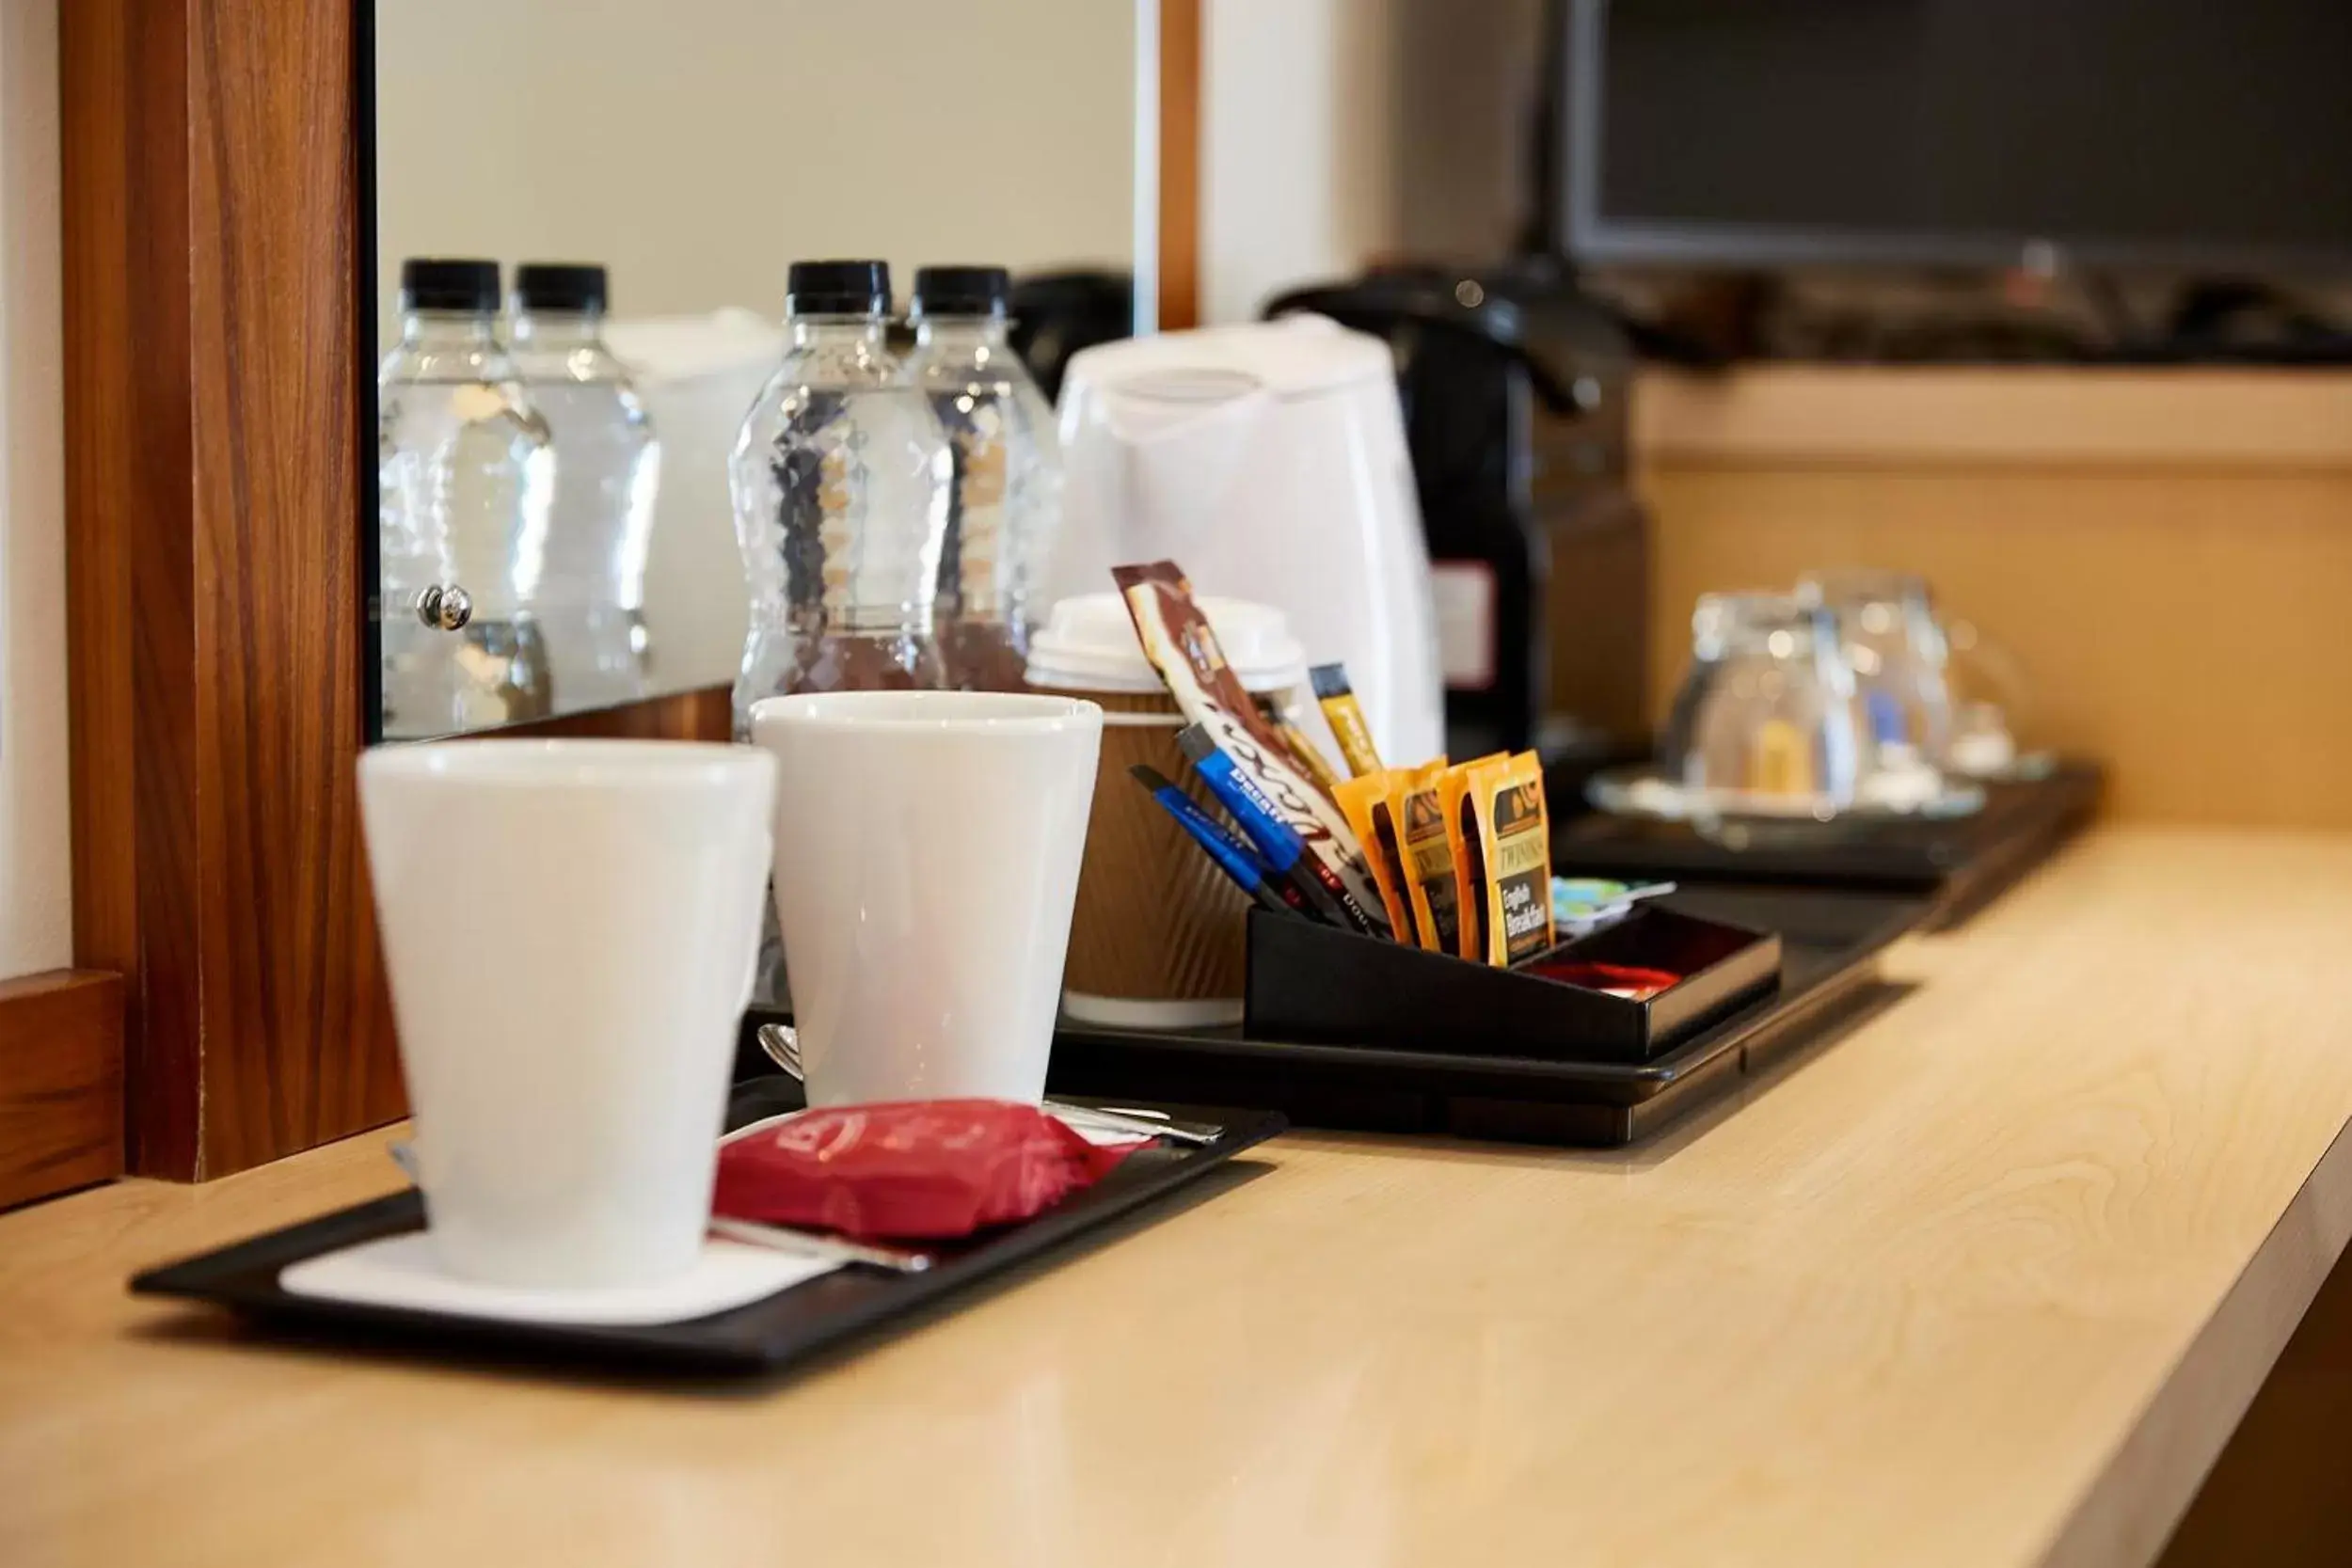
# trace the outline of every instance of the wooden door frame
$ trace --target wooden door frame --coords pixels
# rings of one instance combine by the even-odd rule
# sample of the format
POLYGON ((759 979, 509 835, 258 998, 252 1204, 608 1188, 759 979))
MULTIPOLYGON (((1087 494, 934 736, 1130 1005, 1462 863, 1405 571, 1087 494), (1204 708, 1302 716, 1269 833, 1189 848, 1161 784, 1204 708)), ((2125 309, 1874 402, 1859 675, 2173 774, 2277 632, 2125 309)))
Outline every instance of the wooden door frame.
POLYGON ((1194 328, 1200 323, 1201 119, 1205 0, 1154 0, 1155 48, 1150 67, 1155 75, 1153 163, 1155 166, 1152 276, 1155 296, 1154 327, 1160 331, 1194 328))
MULTIPOLYGON (((129 1168, 184 1180, 237 1171, 396 1117, 405 1110, 356 808, 356 762, 365 733, 363 508, 372 338, 363 3, 311 0, 60 0, 68 558, 75 962, 124 976, 125 1108, 129 1168)), ((1164 0, 1160 115, 1182 169, 1161 188, 1163 311, 1189 321, 1198 154, 1199 0, 1164 0)), ((537 727, 534 732, 723 736, 729 732, 725 689, 710 689, 537 727)))

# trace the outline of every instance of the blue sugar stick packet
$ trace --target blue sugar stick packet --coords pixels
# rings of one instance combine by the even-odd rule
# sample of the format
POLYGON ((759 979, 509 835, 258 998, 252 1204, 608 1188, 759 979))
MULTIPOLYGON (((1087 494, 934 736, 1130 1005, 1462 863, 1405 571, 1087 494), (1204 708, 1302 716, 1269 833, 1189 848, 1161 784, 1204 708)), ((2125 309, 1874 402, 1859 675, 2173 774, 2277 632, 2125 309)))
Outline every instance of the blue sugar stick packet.
POLYGON ((1255 851, 1199 807, 1176 784, 1148 766, 1134 765, 1129 771, 1229 877, 1263 907, 1286 912, 1294 907, 1268 879, 1267 868, 1255 851))

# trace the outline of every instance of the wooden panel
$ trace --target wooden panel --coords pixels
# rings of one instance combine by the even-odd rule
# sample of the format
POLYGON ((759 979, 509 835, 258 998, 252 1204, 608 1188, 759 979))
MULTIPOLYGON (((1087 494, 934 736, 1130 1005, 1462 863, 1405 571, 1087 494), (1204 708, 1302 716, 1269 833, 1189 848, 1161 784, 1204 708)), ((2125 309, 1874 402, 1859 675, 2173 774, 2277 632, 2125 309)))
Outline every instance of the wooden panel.
POLYGON ((2265 1568, 2339 1568, 2352 1553, 2352 1476, 2344 1465, 2346 1415, 2352 1411, 2352 1260, 2338 1261, 2160 1558, 2160 1568, 2232 1568, 2259 1563, 2265 1568))
POLYGON ((371 369, 359 354, 359 273, 350 7, 267 0, 194 0, 188 45, 190 404, 193 453, 198 893, 204 1023, 199 1172, 241 1169, 396 1115, 367 1064, 383 1022, 350 957, 367 932, 353 760, 364 732, 358 427, 371 369))
POLYGON ((2113 770, 2106 807, 2119 817, 2352 828, 2352 699, 2344 683, 2342 624, 2352 596, 2352 471, 2139 466, 1650 465, 1641 487, 1655 515, 1652 710, 1660 714, 1687 655, 1690 608, 1704 589, 1787 584, 1807 566, 1870 562, 1925 573, 1948 609, 1979 624, 2023 663, 2035 699, 2025 726, 2030 738, 2106 759, 2113 770))
POLYGON ((1643 375, 1634 407, 1636 447, 1648 457, 1681 462, 1894 462, 2204 464, 2352 468, 2352 374, 2280 371, 1935 368, 1780 365, 1753 367, 1717 377, 1652 371, 1643 375))
POLYGON ((2351 837, 2140 829, 2097 831, 1957 935, 1904 943, 1887 962, 1919 990, 1698 1118, 1640 1147, 1595 1152, 1302 1132, 1251 1154, 1263 1173, 1194 1206, 755 1398, 676 1397, 384 1357, 277 1354, 176 1306, 124 1295, 129 1272, 388 1192, 400 1180, 372 1136, 190 1193, 135 1180, 0 1219, 0 1450, 10 1465, 0 1553, 8 1561, 151 1561, 159 1518, 187 1564, 306 1563, 383 1543, 402 1560, 603 1563, 771 1561, 778 1540, 810 1561, 1029 1565, 1105 1558, 1104 1541, 1219 1543, 1201 1555, 1299 1565, 1548 1563, 1957 1568, 2149 1561, 2352 1231, 2351 837))
POLYGON ((1157 324, 1160 330, 1182 330, 1200 325, 1200 277, 1202 19, 1202 0, 1158 0, 1158 283, 1157 324))
POLYGON ((195 625, 185 110, 188 12, 183 5, 80 0, 60 7, 65 431, 75 952, 77 963, 126 974, 130 1161, 136 1169, 186 1176, 198 1168, 199 994, 197 954, 195 625))
POLYGON ((122 1022, 124 988, 117 974, 62 970, 0 984, 0 1209, 111 1179, 123 1171, 122 1022))
POLYGON ((612 708, 561 716, 497 732, 502 737, 528 738, 573 736, 724 742, 732 737, 732 689, 723 685, 685 691, 612 708))

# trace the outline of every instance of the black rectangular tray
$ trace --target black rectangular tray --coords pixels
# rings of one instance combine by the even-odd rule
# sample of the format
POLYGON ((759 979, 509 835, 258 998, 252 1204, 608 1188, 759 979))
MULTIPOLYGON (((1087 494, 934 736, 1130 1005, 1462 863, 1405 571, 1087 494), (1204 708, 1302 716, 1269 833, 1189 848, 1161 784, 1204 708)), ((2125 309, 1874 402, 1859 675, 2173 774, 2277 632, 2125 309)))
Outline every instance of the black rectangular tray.
POLYGON ((2013 885, 2090 819, 2105 778, 2097 764, 2065 761, 2044 780, 1987 784, 1985 808, 1970 816, 1939 821, 1777 825, 1743 843, 1708 837, 1687 825, 1588 814, 1561 820, 1553 835, 1553 866, 1562 875, 1737 882, 1789 882, 1881 890, 1929 898, 1926 925, 1934 929, 1956 926, 2013 885))
MULTIPOLYGON (((294 1295, 278 1289, 279 1270, 299 1260, 423 1225, 422 1198, 412 1189, 138 1275, 130 1283, 134 1292, 195 1300, 233 1309, 266 1328, 422 1351, 671 1374, 743 1375, 776 1371, 890 1324, 1030 1259, 1108 1234, 1110 1223, 1198 1180, 1285 1127, 1279 1114, 1150 1101, 1175 1117, 1222 1125, 1226 1134, 1210 1147, 1156 1144, 1132 1154, 1098 1183, 1026 1223, 946 1248, 941 1261, 921 1275, 897 1275, 852 1265, 735 1309, 685 1323, 629 1326, 548 1324, 498 1321, 294 1295)), ((730 1129, 802 1106, 800 1085, 776 1074, 738 1085, 728 1109, 730 1129)))
POLYGON ((1448 1053, 1636 1063, 1653 1059, 1778 983, 1783 954, 1779 936, 1646 903, 1620 922, 1559 944, 1532 962, 1583 961, 1657 969, 1684 976, 1659 995, 1637 1001, 1515 969, 1502 968, 1278 913, 1253 910, 1248 925, 1244 1035, 1254 1038, 1448 1053))
POLYGON ((1298 1126, 1491 1138, 1587 1147, 1629 1145, 1699 1106, 1889 991, 1878 980, 1877 955, 1888 942, 1919 924, 1930 906, 1922 899, 1876 893, 1796 887, 1717 885, 1673 894, 1665 903, 1691 916, 1779 933, 1784 964, 1780 989, 1713 1022, 1661 1056, 1637 1063, 1569 1061, 1512 1055, 1248 1038, 1239 1029, 1161 1033, 1064 1026, 1057 1035, 1049 1080, 1057 1094, 1100 1097, 1184 1098, 1277 1107, 1298 1126))

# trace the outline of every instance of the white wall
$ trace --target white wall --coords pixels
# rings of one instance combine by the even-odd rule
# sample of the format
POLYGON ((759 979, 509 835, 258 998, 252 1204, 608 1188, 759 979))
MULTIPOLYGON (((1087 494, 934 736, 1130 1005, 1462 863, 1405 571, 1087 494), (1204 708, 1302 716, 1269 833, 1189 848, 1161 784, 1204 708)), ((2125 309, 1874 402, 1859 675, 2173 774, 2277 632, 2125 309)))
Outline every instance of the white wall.
POLYGON ((1202 99, 1202 312, 1207 322, 1251 321, 1268 297, 1288 285, 1350 276, 1397 239, 1397 0, 1210 0, 1205 8, 1202 99))
POLYGON ((71 960, 71 886, 65 626, 56 6, 39 0, 0 0, 0 979, 68 965, 71 960))

